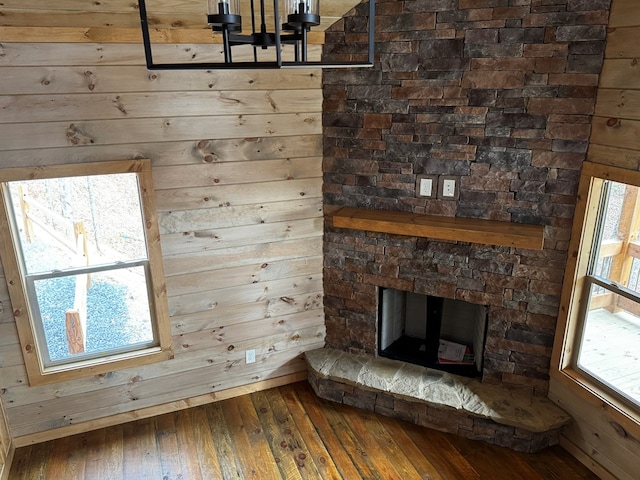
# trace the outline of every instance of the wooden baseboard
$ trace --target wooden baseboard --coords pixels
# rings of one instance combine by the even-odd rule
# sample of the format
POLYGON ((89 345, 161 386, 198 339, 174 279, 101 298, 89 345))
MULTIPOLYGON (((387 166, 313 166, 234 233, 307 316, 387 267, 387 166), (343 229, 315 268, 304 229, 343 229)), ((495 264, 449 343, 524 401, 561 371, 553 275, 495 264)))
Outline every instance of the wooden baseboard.
MULTIPOLYGON (((14 446, 17 448, 103 428, 141 419, 164 414, 188 408, 207 404, 255 392, 289 384, 307 379, 307 372, 303 371, 217 392, 132 411, 55 429, 14 438, 14 446)), ((2 476, 0 480, 6 480, 2 476)))
POLYGON ((588 455, 574 443, 569 439, 562 435, 561 435, 558 443, 581 463, 590 470, 602 480, 619 480, 616 476, 612 474, 588 455))

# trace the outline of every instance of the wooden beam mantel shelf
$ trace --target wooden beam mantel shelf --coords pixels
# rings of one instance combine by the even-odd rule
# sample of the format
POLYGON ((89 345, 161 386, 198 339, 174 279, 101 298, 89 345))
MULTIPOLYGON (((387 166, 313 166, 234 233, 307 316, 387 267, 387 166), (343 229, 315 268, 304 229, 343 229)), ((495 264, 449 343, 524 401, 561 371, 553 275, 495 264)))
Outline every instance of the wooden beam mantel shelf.
POLYGON ((544 226, 476 219, 423 215, 405 212, 366 209, 349 207, 342 207, 332 215, 334 227, 347 228, 375 232, 430 238, 435 239, 466 242, 540 250, 543 248, 544 226))

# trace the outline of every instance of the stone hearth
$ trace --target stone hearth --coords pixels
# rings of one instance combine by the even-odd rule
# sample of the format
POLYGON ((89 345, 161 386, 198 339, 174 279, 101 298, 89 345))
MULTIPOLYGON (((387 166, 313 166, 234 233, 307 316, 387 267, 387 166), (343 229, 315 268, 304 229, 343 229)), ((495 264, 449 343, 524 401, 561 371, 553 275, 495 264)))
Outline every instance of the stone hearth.
POLYGON ((533 452, 557 443, 560 431, 571 419, 566 413, 545 398, 535 397, 499 387, 483 384, 479 381, 393 360, 354 355, 326 348, 305 353, 309 371, 309 380, 316 394, 323 398, 409 421, 416 424, 511 448, 520 451, 533 452))

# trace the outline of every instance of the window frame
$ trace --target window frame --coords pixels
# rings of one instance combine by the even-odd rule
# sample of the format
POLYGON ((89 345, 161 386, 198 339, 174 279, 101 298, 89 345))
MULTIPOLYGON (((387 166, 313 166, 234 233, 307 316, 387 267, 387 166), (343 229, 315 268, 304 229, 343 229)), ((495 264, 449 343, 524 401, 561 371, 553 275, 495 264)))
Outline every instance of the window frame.
POLYGON ((173 352, 168 305, 154 190, 151 173, 151 162, 147 159, 29 167, 21 167, 0 169, 0 256, 2 262, 30 386, 65 381, 110 372, 116 370, 149 364, 173 358, 173 352), (13 219, 7 197, 7 182, 15 181, 114 174, 135 173, 138 180, 143 226, 145 230, 149 274, 147 279, 150 296, 150 314, 157 340, 157 345, 123 353, 111 353, 98 358, 84 359, 59 365, 45 366, 37 343, 36 328, 30 310, 26 281, 23 275, 11 225, 13 219))
MULTIPOLYGON (((605 385, 580 369, 577 365, 579 344, 585 324, 585 318, 590 295, 590 286, 599 277, 590 275, 591 253, 598 231, 598 217, 604 184, 608 180, 640 187, 640 172, 591 162, 584 162, 581 175, 569 249, 554 343, 550 373, 552 381, 556 381, 589 403, 597 405, 613 419, 625 428, 640 435, 640 408, 625 399, 613 389, 605 385)), ((615 285, 605 285, 606 289, 611 289, 617 293, 626 294, 623 289, 615 285)))

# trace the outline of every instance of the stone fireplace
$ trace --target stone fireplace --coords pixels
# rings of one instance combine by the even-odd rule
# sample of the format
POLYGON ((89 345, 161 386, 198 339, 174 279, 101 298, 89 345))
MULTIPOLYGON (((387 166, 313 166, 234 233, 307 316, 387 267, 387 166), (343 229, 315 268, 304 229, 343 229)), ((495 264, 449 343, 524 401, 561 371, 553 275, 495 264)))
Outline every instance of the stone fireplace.
MULTIPOLYGON (((324 281, 327 349, 362 358, 377 359, 379 288, 393 289, 487 306, 486 340, 482 361, 482 384, 538 399, 547 396, 550 359, 581 165, 585 160, 599 74, 602 66, 609 1, 471 0, 376 1, 376 65, 371 69, 326 71, 323 78, 324 205, 327 218, 324 247, 324 281), (541 250, 481 242, 472 235, 443 239, 334 226, 333 216, 340 207, 431 216, 539 226, 545 234, 541 250), (457 178, 460 186, 458 199, 417 196, 416 176, 457 178)), ((326 33, 325 55, 335 60, 348 59, 352 46, 362 41, 365 9, 361 4, 326 33)), ((459 432, 461 427, 448 425, 445 429, 459 432)))
POLYGON ((358 231, 339 231, 329 227, 325 237, 325 310, 327 326, 327 346, 348 352, 377 356, 378 328, 378 288, 387 288, 462 301, 487 307, 487 325, 482 377, 483 381, 527 390, 532 394, 543 396, 547 393, 548 372, 565 257, 558 252, 532 251, 518 251, 512 248, 470 244, 461 242, 447 242, 358 231), (536 289, 557 289, 556 295, 531 290, 536 289))
POLYGON ((325 313, 327 325, 327 347, 321 352, 307 352, 311 384, 321 397, 404 419, 425 426, 525 451, 535 451, 556 443, 562 428, 571 419, 546 398, 548 374, 557 310, 557 297, 528 291, 530 284, 544 283, 544 278, 529 278, 530 273, 539 270, 550 285, 560 286, 562 268, 558 268, 554 282, 549 274, 557 269, 543 259, 555 258, 544 251, 475 244, 459 241, 445 241, 351 229, 340 229, 330 225, 325 234, 325 313), (389 360, 377 350, 382 337, 380 290, 441 299, 447 302, 463 302, 484 311, 486 324, 484 348, 479 359, 481 380, 460 376, 460 370, 431 365, 427 368, 406 361, 389 360))

